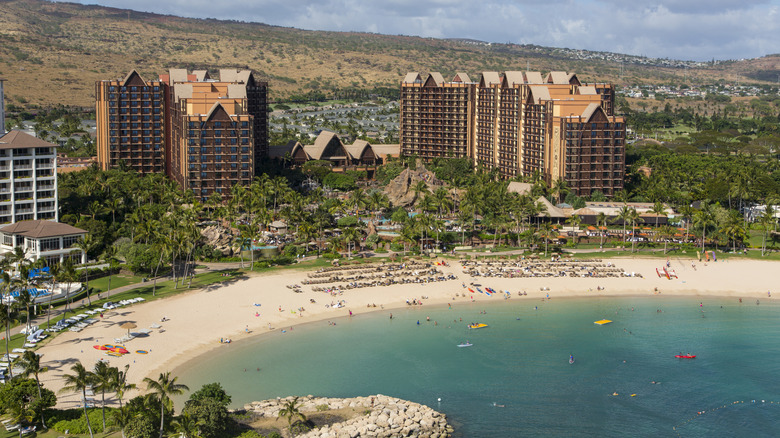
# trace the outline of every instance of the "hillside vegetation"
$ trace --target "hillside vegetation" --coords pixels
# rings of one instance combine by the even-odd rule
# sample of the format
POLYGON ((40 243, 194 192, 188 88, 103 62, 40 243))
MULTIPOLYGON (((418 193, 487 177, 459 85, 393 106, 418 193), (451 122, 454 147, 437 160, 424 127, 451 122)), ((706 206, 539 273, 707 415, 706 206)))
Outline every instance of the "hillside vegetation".
POLYGON ((622 83, 710 83, 718 80, 751 79, 775 82, 780 71, 780 55, 742 61, 725 62, 688 69, 628 63, 621 64, 613 60, 594 59, 580 60, 567 51, 528 45, 496 44, 360 33, 310 31, 243 22, 184 18, 96 6, 67 3, 51 3, 41 0, 0 0, 0 78, 6 79, 6 96, 10 103, 26 105, 71 105, 88 107, 94 104, 94 84, 95 80, 121 78, 134 67, 146 78, 153 78, 171 68, 207 69, 232 68, 250 68, 269 81, 272 100, 286 99, 295 94, 319 91, 329 95, 378 87, 395 89, 408 71, 441 71, 447 79, 457 71, 464 71, 476 78, 481 71, 539 70, 561 70, 577 72, 583 80, 622 83))

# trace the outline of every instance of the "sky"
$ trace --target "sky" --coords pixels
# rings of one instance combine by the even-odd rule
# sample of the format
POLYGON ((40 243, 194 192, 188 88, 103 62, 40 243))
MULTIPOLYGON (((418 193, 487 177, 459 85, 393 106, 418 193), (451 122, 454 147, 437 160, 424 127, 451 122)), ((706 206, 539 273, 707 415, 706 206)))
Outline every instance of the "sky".
POLYGON ((468 0, 235 0, 215 6, 215 0, 69 0, 84 4, 93 4, 195 18, 229 19, 310 30, 349 31, 440 38, 466 38, 495 43, 511 43, 612 52, 652 57, 699 61, 752 58, 780 53, 780 0, 468 0))

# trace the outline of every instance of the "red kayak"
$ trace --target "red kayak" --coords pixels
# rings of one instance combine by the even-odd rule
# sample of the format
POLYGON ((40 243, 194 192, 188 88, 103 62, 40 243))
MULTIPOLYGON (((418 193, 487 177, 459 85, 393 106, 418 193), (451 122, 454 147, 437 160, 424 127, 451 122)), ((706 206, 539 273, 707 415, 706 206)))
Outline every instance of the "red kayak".
POLYGON ((675 358, 691 359, 696 358, 696 355, 675 355, 675 358))

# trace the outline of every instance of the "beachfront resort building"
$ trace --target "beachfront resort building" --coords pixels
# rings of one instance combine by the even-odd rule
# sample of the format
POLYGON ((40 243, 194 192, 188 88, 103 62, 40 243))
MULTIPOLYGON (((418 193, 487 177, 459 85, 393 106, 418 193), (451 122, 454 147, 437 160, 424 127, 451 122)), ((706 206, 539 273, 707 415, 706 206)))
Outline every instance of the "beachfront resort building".
POLYGON ((56 145, 17 130, 13 130, 0 137, 0 225, 30 220, 58 220, 58 202, 56 170, 57 166, 56 145))
POLYGON ((456 74, 452 81, 445 81, 441 74, 435 72, 424 76, 419 73, 408 73, 401 85, 400 120, 400 136, 403 155, 413 155, 426 159, 442 157, 460 158, 473 157, 473 145, 475 86, 464 72, 456 74))
POLYGON ((134 170, 140 174, 166 173, 166 145, 165 118, 167 111, 165 103, 164 84, 161 80, 145 81, 134 69, 124 79, 99 81, 96 84, 96 117, 97 121, 96 140, 99 166, 104 170, 122 165, 134 170))
POLYGON ((258 171, 259 158, 268 154, 267 82, 257 81, 252 72, 227 69, 219 70, 219 79, 213 79, 206 70, 189 72, 183 69, 172 69, 156 81, 146 81, 134 70, 123 79, 96 82, 96 94, 98 161, 103 170, 122 164, 141 173, 164 173, 179 183, 182 188, 192 190, 199 199, 205 199, 215 192, 229 196, 229 188, 236 184, 248 184, 258 171))
POLYGON ((14 252, 16 247, 21 247, 24 251, 27 259, 33 262, 40 259, 44 259, 47 266, 62 262, 69 257, 76 264, 86 263, 86 254, 75 245, 87 235, 86 231, 64 223, 42 220, 28 220, 0 227, 0 253, 14 252))
POLYGON ((599 190, 609 197, 623 187, 625 164, 624 141, 626 128, 624 118, 613 116, 614 90, 611 84, 582 84, 576 74, 552 72, 545 76, 538 72, 509 71, 504 73, 482 72, 479 81, 471 82, 466 74, 458 73, 451 82, 445 82, 439 73, 409 73, 401 84, 401 149, 404 155, 415 155, 425 159, 437 157, 468 157, 477 165, 489 170, 496 170, 501 177, 507 179, 538 174, 549 184, 561 179, 567 182, 573 193, 586 197, 599 190))
POLYGON ((329 131, 322 131, 311 145, 303 145, 297 141, 291 141, 287 145, 270 148, 269 157, 281 160, 289 160, 293 166, 299 167, 309 161, 316 160, 326 161, 330 163, 334 172, 359 171, 365 171, 367 179, 373 179, 378 167, 386 163, 388 158, 398 158, 400 149, 399 144, 373 144, 364 140, 357 140, 351 145, 345 145, 337 134, 329 131))

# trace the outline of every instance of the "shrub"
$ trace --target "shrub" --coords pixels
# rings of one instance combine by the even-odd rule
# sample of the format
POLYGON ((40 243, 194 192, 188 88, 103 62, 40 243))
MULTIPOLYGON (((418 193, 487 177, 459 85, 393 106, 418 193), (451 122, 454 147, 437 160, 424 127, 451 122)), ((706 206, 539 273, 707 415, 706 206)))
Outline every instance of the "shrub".
POLYGON ((316 405, 316 410, 322 412, 320 411, 325 411, 331 409, 328 407, 330 406, 326 404, 316 405))
MULTIPOLYGON (((77 418, 65 420, 60 420, 53 424, 52 428, 61 433, 65 433, 66 429, 71 434, 88 434, 89 430, 82 410, 81 411, 81 415, 77 418)), ((102 433, 102 414, 100 409, 88 409, 90 424, 94 433, 102 433)), ((112 416, 106 415, 106 424, 107 428, 114 426, 112 416)))

